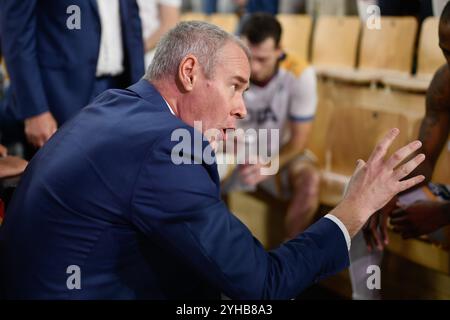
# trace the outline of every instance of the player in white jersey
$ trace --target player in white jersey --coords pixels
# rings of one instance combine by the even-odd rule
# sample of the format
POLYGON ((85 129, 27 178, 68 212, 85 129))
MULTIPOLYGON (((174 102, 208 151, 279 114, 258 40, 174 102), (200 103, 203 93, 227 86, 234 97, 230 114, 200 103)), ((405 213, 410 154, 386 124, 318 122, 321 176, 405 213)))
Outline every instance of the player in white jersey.
POLYGON ((314 164, 314 155, 306 150, 306 146, 316 110, 317 100, 315 71, 306 62, 283 52, 280 43, 282 28, 276 18, 269 14, 257 13, 247 18, 241 29, 241 38, 248 46, 252 52, 251 75, 251 84, 249 90, 245 93, 244 98, 248 113, 246 118, 238 126, 244 129, 278 129, 280 140, 269 140, 269 148, 272 157, 279 155, 279 173, 275 176, 262 175, 259 164, 249 165, 240 165, 233 175, 224 185, 224 190, 228 191, 237 185, 236 180, 251 186, 257 186, 276 196, 289 199, 290 203, 285 221, 287 238, 295 237, 309 225, 318 206, 319 185, 320 179, 318 172, 314 164))

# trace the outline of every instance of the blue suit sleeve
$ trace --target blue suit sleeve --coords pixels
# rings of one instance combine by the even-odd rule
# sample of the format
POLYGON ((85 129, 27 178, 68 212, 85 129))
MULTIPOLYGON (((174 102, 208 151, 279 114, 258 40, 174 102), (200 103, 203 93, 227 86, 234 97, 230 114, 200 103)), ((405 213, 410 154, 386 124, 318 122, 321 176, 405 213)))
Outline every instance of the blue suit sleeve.
POLYGON ((315 281, 338 272, 348 266, 348 253, 345 239, 339 227, 329 219, 322 219, 296 238, 271 251, 267 252, 247 228, 227 208, 220 198, 216 167, 203 164, 190 164, 174 165, 171 161, 171 151, 173 144, 165 142, 171 139, 167 137, 164 141, 154 146, 148 158, 142 167, 137 181, 132 202, 132 220, 138 229, 178 257, 195 270, 213 286, 232 299, 292 299, 315 281))
POLYGON ((18 1, 16 0, 2 0, 0 3, 0 30, 2 34, 2 41, 3 53, 10 77, 12 90, 15 94, 16 108, 15 112, 18 118, 23 119, 48 111, 48 105, 47 100, 42 82, 36 49, 36 20, 37 0, 18 1))

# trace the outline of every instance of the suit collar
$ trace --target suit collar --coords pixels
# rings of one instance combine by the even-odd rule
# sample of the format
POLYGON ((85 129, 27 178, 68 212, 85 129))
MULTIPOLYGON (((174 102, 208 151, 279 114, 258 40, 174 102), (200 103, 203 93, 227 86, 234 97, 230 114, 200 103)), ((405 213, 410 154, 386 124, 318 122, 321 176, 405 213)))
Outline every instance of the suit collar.
POLYGON ((148 80, 142 79, 137 82, 131 86, 126 89, 134 92, 143 99, 155 106, 166 112, 171 112, 166 102, 162 96, 152 84, 148 80))

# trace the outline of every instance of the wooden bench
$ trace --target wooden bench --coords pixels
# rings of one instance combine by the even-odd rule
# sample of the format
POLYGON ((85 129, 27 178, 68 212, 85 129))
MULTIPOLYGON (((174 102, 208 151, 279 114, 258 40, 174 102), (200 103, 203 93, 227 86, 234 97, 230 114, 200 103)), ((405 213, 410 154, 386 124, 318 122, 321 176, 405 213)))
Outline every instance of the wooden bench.
POLYGON ((209 22, 218 26, 230 33, 235 33, 237 29, 239 21, 238 16, 235 14, 222 14, 216 13, 218 14, 213 14, 208 17, 209 22))
POLYGON ((204 13, 190 12, 186 12, 180 15, 180 21, 206 21, 208 20, 207 15, 203 14, 204 13))
POLYGON ((277 18, 281 24, 283 29, 282 40, 281 40, 283 48, 287 50, 288 52, 292 52, 299 57, 309 61, 309 54, 310 40, 312 28, 312 19, 309 15, 291 14, 278 14, 277 18))
POLYGON ((363 26, 361 42, 359 50, 359 61, 357 69, 349 70, 332 70, 326 73, 328 77, 341 81, 364 85, 372 84, 380 82, 384 77, 406 77, 411 73, 415 42, 418 25, 416 19, 412 17, 381 17, 381 29, 370 29, 366 26, 363 26))
POLYGON ((350 70, 356 68, 356 63, 358 44, 361 29, 361 25, 359 17, 353 16, 342 17, 328 16, 319 17, 315 27, 312 46, 312 62, 316 70, 319 75, 324 74, 330 70, 338 71, 343 69, 350 70))
POLYGON ((425 93, 428 88, 434 73, 439 67, 445 63, 445 58, 439 46, 438 28, 439 26, 439 18, 435 17, 428 17, 423 23, 419 42, 417 67, 417 71, 415 75, 411 75, 400 77, 392 77, 386 76, 382 79, 382 83, 386 86, 393 89, 407 91, 425 93))

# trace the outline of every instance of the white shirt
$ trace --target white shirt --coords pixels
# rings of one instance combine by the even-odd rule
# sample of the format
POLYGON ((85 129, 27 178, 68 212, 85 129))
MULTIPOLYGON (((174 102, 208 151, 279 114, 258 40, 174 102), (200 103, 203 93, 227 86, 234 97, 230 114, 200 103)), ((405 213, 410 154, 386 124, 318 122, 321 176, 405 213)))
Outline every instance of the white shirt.
MULTIPOLYGON (((169 6, 177 8, 181 8, 181 0, 137 0, 139 8, 139 12, 141 20, 143 37, 144 41, 150 37, 160 26, 159 5, 169 6)), ((155 52, 155 48, 145 54, 145 65, 147 69, 153 59, 155 52)))
POLYGON ((99 14, 101 25, 101 36, 100 47, 97 65, 96 76, 115 76, 121 74, 124 70, 123 60, 124 56, 123 51, 122 32, 121 28, 120 13, 119 0, 97 0, 99 14))
POLYGON ((163 99, 165 102, 168 108, 172 115, 176 115, 171 107, 167 101, 163 98, 163 99))
POLYGON ((337 225, 341 230, 343 234, 347 244, 347 248, 349 252, 350 251, 351 243, 351 238, 347 228, 346 229, 345 225, 341 222, 342 221, 335 216, 330 214, 328 214, 323 217, 326 218, 327 218, 337 224, 337 225))
POLYGON ((162 5, 171 6, 175 7, 180 8, 181 4, 181 0, 137 0, 139 8, 139 12, 142 23, 142 27, 143 37, 145 39, 149 38, 160 26, 159 11, 158 5, 162 5))

